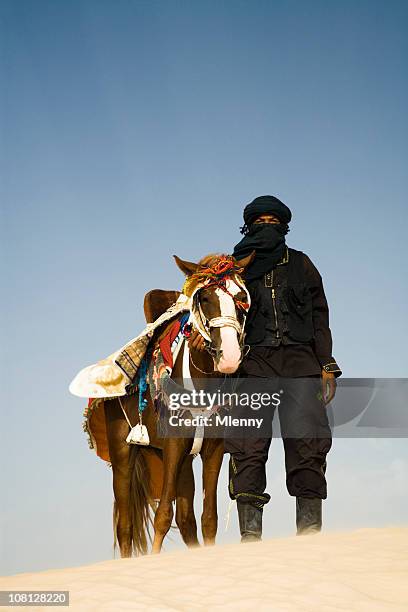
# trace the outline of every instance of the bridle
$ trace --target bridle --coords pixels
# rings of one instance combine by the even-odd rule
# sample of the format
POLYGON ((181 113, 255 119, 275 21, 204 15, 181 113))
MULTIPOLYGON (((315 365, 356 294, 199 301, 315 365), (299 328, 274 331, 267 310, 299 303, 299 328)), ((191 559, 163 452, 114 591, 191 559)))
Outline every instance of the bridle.
POLYGON ((191 311, 191 317, 193 325, 204 338, 207 352, 218 362, 222 354, 222 349, 217 349, 212 346, 211 330, 215 328, 228 327, 234 328, 237 333, 239 345, 242 359, 245 349, 244 341, 245 335, 244 329, 246 316, 250 305, 250 298, 249 293, 242 280, 236 272, 230 275, 224 275, 219 278, 211 278, 196 287, 191 297, 192 306, 191 311), (201 289, 213 286, 222 290, 233 299, 236 308, 244 317, 242 323, 238 320, 237 316, 225 315, 209 318, 205 314, 202 309, 199 297, 201 289), (232 281, 247 294, 247 302, 243 302, 228 290, 227 285, 228 280, 232 281))

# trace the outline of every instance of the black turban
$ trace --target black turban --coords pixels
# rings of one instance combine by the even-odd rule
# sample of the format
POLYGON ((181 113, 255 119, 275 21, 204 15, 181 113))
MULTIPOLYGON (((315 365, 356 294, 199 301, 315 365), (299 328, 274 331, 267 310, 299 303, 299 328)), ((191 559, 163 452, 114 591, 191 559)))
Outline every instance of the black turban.
POLYGON ((256 218, 263 214, 273 214, 277 216, 282 224, 287 224, 291 221, 292 215, 290 209, 282 202, 278 198, 268 195, 255 198, 250 204, 245 207, 243 215, 245 224, 248 226, 254 222, 256 218))

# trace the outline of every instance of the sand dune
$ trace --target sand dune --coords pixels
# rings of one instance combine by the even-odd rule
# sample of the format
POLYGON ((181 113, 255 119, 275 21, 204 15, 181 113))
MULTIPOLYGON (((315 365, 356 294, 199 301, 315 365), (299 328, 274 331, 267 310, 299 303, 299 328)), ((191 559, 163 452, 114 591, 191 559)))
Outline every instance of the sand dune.
POLYGON ((367 611, 388 610, 406 612, 408 608, 408 528, 388 528, 384 529, 360 529, 353 532, 324 534, 268 540, 261 543, 239 544, 178 551, 155 556, 107 561, 83 567, 18 575, 0 579, 0 589, 62 589, 70 591, 70 607, 61 609, 112 611, 122 610, 185 611, 245 611, 249 610, 313 612, 324 611, 367 611))

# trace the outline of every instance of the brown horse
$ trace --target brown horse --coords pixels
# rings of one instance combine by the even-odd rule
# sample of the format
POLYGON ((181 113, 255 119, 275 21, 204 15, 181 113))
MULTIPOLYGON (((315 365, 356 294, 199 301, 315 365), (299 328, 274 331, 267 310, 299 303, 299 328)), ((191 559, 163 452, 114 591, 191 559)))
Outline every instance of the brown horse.
MULTIPOLYGON (((152 552, 160 552, 164 538, 170 528, 173 517, 173 501, 176 502, 176 523, 187 546, 198 546, 197 528, 194 512, 194 479, 192 467, 192 438, 160 438, 157 431, 157 416, 149 393, 148 403, 143 413, 143 422, 149 432, 149 446, 129 445, 125 441, 130 428, 123 414, 124 409, 133 427, 139 420, 137 394, 105 402, 105 425, 113 476, 115 545, 117 539, 122 557, 147 553, 151 509, 154 513, 154 538, 152 552)), ((242 360, 245 314, 250 302, 240 275, 253 259, 252 255, 238 262, 227 256, 207 256, 196 264, 175 258, 177 265, 187 277, 185 286, 187 295, 193 296, 192 307, 198 329, 207 340, 205 351, 190 346, 189 365, 191 379, 234 373, 242 360), (221 271, 226 259, 234 264, 230 274, 221 271)), ((204 438, 200 452, 203 466, 203 485, 204 495, 201 525, 204 545, 214 544, 217 530, 217 485, 224 452, 223 439, 204 438)), ((145 296, 145 313, 148 320, 155 320, 175 299, 178 293, 155 290, 145 296)), ((185 342, 176 359, 171 378, 182 378, 183 351, 188 350, 185 342)), ((157 345, 158 337, 151 341, 157 345)))

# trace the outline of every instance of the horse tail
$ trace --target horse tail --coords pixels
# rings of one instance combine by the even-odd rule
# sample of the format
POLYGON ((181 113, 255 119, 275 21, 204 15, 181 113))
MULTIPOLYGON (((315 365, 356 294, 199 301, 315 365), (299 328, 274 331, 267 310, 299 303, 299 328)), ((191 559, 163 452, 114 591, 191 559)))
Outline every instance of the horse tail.
POLYGON ((153 524, 153 518, 156 508, 156 504, 153 498, 151 488, 151 477, 148 463, 147 463, 143 447, 136 445, 132 445, 130 449, 129 466, 130 476, 129 509, 131 528, 131 538, 133 550, 135 555, 146 554, 148 551, 148 545, 152 540, 150 530, 153 524))
MULTIPOLYGON (((151 542, 150 528, 153 524, 152 513, 156 508, 150 492, 150 480, 149 467, 146 462, 142 447, 137 445, 131 445, 129 449, 129 459, 128 466, 130 478, 129 484, 128 503, 130 526, 130 542, 131 548, 136 556, 148 553, 148 542, 151 542)), ((113 526, 114 538, 113 547, 115 553, 118 543, 118 532, 119 508, 115 499, 113 505, 113 526)))
MULTIPOLYGON (((130 445, 129 452, 128 468, 130 477, 129 482, 128 501, 130 549, 136 556, 146 554, 148 550, 148 545, 152 542, 151 531, 154 514, 157 508, 161 490, 163 473, 162 455, 160 450, 150 447, 135 445, 130 445)), ((115 499, 113 507, 114 554, 118 544, 119 507, 115 499)))
POLYGON ((116 501, 116 499, 114 499, 113 506, 113 531, 114 535, 113 550, 114 556, 116 551, 118 543, 118 536, 117 531, 119 518, 119 514, 118 505, 116 501))

